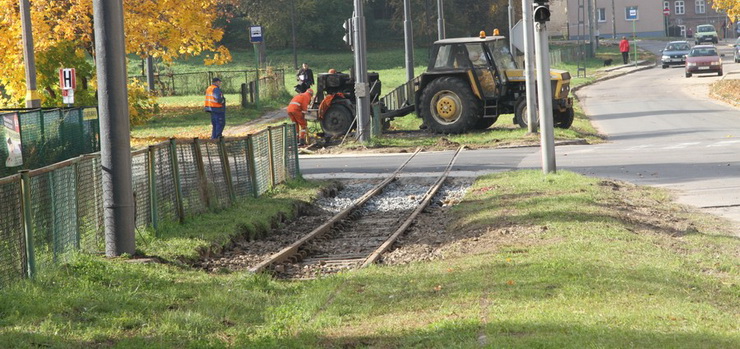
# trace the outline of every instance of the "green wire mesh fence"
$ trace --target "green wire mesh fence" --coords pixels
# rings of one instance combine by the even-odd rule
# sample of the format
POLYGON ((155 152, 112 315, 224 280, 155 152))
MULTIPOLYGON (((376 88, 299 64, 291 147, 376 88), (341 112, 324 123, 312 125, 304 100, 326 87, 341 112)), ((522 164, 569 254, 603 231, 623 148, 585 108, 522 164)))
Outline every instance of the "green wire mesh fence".
MULTIPOLYGON (((132 175, 136 228, 152 227, 155 231, 163 221, 179 222, 207 211, 227 208, 240 198, 260 196, 276 185, 299 176, 295 125, 285 124, 246 137, 215 140, 175 139, 132 152, 132 175)), ((100 153, 80 156, 51 165, 0 179, 0 287, 23 277, 28 277, 65 261, 75 252, 104 253, 103 194, 100 153)))

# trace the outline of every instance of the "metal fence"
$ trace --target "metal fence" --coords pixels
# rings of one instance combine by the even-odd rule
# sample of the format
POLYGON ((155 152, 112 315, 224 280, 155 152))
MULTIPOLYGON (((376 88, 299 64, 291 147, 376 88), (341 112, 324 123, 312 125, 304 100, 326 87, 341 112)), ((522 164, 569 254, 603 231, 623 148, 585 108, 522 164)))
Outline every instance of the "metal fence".
MULTIPOLYGON (((176 73, 156 74, 154 77, 155 91, 161 96, 180 96, 201 95, 210 84, 214 77, 218 77, 223 81, 220 87, 224 94, 237 94, 241 93, 241 85, 250 83, 256 80, 256 70, 242 70, 238 71, 214 71, 183 73, 176 73)), ((276 69, 268 68, 266 69, 260 69, 259 75, 260 87, 260 97, 265 98, 271 97, 270 91, 279 90, 285 90, 284 69, 276 69)), ((129 79, 136 79, 143 82, 147 81, 147 77, 142 75, 137 76, 129 76, 129 79)))
MULTIPOLYGON (((132 178, 134 193, 136 228, 152 227, 155 231, 164 221, 179 222, 207 211, 227 208, 242 198, 259 196, 278 184, 299 176, 298 155, 295 128, 291 123, 244 137, 217 140, 175 139, 132 152, 132 178)), ((103 194, 100 153, 80 156, 46 167, 17 174, 0 179, 0 287, 16 280, 33 275, 69 258, 72 252, 105 253, 103 194)))
POLYGON ((21 169, 39 168, 83 154, 99 151, 99 124, 97 107, 85 107, 83 108, 64 108, 24 110, 24 109, 0 111, 0 116, 3 122, 3 140, 7 146, 0 146, 0 177, 17 173, 21 169), (15 148, 21 154, 12 154, 15 148))

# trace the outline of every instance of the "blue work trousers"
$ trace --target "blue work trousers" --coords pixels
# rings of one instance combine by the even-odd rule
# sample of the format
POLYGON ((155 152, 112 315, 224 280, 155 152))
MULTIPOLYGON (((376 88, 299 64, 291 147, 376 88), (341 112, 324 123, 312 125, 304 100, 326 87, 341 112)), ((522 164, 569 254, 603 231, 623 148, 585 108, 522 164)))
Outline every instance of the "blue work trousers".
POLYGON ((225 111, 223 112, 211 111, 212 132, 211 139, 217 139, 221 137, 225 126, 225 111))

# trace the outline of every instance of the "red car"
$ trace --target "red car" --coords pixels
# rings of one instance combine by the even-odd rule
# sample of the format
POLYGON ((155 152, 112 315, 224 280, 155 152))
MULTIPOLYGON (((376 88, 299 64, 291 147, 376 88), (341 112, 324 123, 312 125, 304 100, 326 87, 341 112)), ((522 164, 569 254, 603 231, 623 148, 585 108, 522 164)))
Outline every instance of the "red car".
POLYGON ((697 45, 692 48, 686 59, 685 68, 685 75, 688 79, 690 77, 695 73, 699 74, 710 73, 717 73, 719 77, 723 75, 721 57, 715 47, 711 45, 697 45))

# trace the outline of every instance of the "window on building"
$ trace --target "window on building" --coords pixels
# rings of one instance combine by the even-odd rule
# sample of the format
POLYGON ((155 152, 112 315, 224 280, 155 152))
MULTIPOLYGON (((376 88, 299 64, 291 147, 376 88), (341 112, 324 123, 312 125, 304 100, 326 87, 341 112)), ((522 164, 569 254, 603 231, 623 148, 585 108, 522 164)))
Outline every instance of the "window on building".
POLYGON ((683 1, 675 1, 675 14, 677 15, 681 15, 685 14, 685 2, 683 1))
POLYGON ((606 22, 606 12, 605 8, 598 8, 596 14, 598 23, 599 22, 606 22))
POLYGON ((695 5, 695 12, 698 14, 703 14, 706 12, 706 8, 705 1, 703 0, 696 0, 695 5))
POLYGON ((684 25, 678 25, 678 26, 680 29, 680 33, 681 37, 687 38, 686 26, 684 25))
POLYGON ((663 1, 663 9, 670 9, 670 2, 668 1, 663 1))

